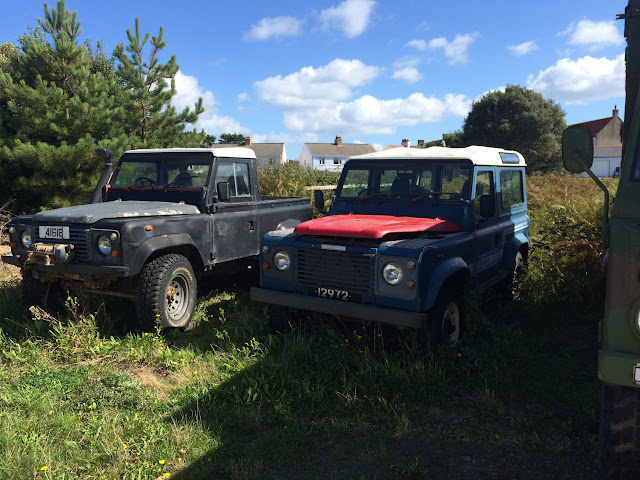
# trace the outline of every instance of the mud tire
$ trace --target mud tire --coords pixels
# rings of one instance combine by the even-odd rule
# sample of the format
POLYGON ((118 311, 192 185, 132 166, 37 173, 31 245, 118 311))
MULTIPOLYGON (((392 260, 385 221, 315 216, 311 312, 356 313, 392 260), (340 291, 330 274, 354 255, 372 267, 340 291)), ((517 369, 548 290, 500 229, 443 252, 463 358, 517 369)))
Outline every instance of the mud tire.
POLYGON ((603 384, 599 442, 599 468, 600 478, 619 480, 640 478, 640 388, 614 387, 603 384))
POLYGON ((23 271, 21 283, 21 292, 23 304, 28 308, 32 306, 39 307, 51 313, 55 313, 61 311, 63 305, 62 296, 63 292, 59 282, 42 282, 37 278, 35 278, 30 270, 23 271))
POLYGON ((148 263, 143 269, 138 280, 136 300, 136 312, 141 327, 147 329, 157 326, 162 329, 175 328, 186 329, 191 321, 196 304, 197 284, 193 269, 187 258, 178 254, 166 254, 148 263))
POLYGON ((288 307, 277 305, 267 305, 268 319, 271 329, 275 333, 285 333, 291 330, 292 325, 295 321, 295 316, 288 307))
POLYGON ((445 344, 449 346, 455 346, 460 338, 463 328, 464 310, 464 305, 461 294, 457 290, 449 288, 444 288, 439 294, 434 307, 429 314, 429 323, 427 327, 427 343, 430 348, 434 348, 441 344, 445 344))

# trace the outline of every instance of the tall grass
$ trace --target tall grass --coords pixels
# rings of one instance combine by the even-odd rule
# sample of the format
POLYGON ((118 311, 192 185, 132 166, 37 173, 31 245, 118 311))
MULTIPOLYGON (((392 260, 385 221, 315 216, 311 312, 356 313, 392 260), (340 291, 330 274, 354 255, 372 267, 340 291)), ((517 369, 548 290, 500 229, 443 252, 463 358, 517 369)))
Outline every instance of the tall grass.
MULTIPOLYGON (((222 288, 199 299, 192 330, 185 332, 139 332, 128 327, 127 316, 99 297, 69 298, 60 314, 22 307, 18 282, 14 279, 0 285, 0 478, 73 479, 150 479, 378 478, 594 478, 599 389, 595 374, 597 309, 583 301, 599 302, 599 194, 586 180, 560 176, 529 177, 532 248, 526 294, 518 302, 497 307, 472 300, 464 338, 456 349, 424 350, 414 332, 348 323, 325 317, 309 318, 287 335, 270 334, 264 306, 250 303, 246 288, 222 288), (582 280, 580 267, 591 275, 582 280)), ((336 178, 315 176, 296 165, 282 167, 282 172, 264 175, 263 194, 299 195, 308 184, 332 183, 336 178)))

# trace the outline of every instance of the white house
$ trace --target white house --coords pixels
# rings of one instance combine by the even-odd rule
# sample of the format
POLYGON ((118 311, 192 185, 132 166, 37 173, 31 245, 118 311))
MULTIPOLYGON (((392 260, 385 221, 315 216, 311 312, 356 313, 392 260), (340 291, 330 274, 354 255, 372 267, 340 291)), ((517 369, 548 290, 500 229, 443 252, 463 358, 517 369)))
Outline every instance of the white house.
MULTIPOLYGON (((579 124, 587 127, 591 134, 594 144, 594 159, 592 170, 597 177, 611 177, 614 173, 621 165, 622 151, 621 128, 623 123, 619 116, 619 112, 616 105, 613 110, 611 117, 585 122, 579 124)), ((586 176, 585 173, 580 176, 586 176)))
MULTIPOLYGON (((288 163, 285 144, 283 143, 253 143, 250 137, 245 137, 245 142, 243 146, 250 148, 254 151, 258 165, 268 165, 272 166, 284 164, 288 163)), ((226 147, 236 147, 239 145, 233 144, 215 144, 215 148, 226 147)))
POLYGON ((314 170, 327 171, 341 171, 347 160, 351 157, 357 155, 374 152, 376 150, 369 144, 342 144, 342 137, 336 136, 334 143, 330 144, 326 143, 305 143, 299 157, 299 161, 301 165, 308 166, 314 170))

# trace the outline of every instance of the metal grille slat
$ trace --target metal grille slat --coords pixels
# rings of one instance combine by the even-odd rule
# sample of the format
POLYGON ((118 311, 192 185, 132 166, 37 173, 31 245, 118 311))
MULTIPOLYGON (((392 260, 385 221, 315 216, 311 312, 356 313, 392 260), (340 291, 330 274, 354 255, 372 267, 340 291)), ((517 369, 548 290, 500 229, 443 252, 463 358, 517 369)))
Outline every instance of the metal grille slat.
POLYGON ((302 285, 312 287, 325 287, 348 291, 354 293, 373 293, 375 285, 375 254, 359 254, 321 250, 297 248, 294 253, 295 265, 295 281, 302 285))
POLYGON ((34 242, 41 243, 52 244, 68 243, 74 245, 74 262, 78 262, 85 263, 90 261, 89 242, 89 228, 83 225, 71 225, 62 223, 48 222, 46 223, 34 225, 34 242), (39 226, 69 226, 70 239, 66 240, 60 240, 44 238, 40 238, 39 233, 39 226))

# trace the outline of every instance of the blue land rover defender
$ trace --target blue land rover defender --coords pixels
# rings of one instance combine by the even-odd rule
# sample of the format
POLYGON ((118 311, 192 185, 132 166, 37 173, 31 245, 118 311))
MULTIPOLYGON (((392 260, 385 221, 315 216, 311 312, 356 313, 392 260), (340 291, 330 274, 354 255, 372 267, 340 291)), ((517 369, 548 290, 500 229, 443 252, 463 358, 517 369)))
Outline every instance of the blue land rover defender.
MULTIPOLYGON (((463 326, 465 295, 470 288, 481 290, 497 287, 510 296, 516 294, 527 260, 529 240, 524 158, 518 152, 488 147, 471 146, 464 148, 433 147, 424 149, 400 148, 352 157, 345 165, 327 216, 302 223, 293 229, 273 231, 266 234, 261 241, 261 287, 251 289, 251 299, 269 304, 269 320, 274 330, 284 330, 300 311, 315 311, 350 319, 423 329, 430 343, 456 344, 463 326)), ((324 200, 321 192, 316 192, 316 208, 323 208, 324 200)))

